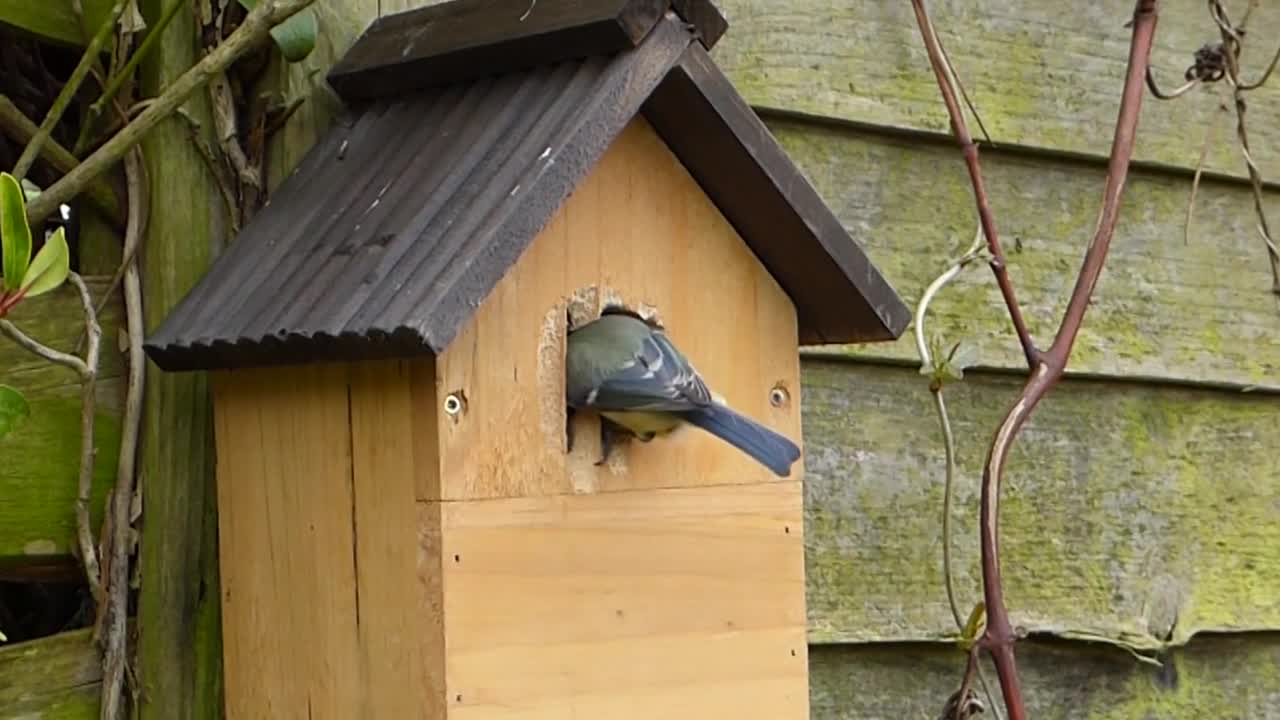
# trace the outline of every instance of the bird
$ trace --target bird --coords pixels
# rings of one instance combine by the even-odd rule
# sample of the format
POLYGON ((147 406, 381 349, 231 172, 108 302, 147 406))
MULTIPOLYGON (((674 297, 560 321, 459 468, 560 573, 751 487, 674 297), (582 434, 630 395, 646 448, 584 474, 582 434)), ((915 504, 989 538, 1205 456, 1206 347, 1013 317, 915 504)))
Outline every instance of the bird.
POLYGON ((595 411, 602 417, 602 456, 597 465, 607 461, 612 433, 634 436, 644 443, 669 434, 689 424, 716 436, 754 459, 780 477, 789 477, 791 465, 802 455, 793 441, 729 407, 707 384, 659 325, 622 306, 606 306, 599 317, 569 331, 566 343, 565 390, 570 415, 577 410, 595 411))

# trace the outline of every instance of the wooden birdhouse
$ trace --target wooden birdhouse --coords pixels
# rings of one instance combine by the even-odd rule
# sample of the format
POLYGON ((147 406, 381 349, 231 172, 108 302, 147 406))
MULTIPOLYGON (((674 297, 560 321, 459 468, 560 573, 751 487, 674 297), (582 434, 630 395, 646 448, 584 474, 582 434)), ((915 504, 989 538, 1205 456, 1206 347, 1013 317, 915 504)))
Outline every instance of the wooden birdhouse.
POLYGON ((602 464, 598 416, 565 409, 566 333, 618 304, 658 323, 727 404, 802 445, 798 345, 889 340, 904 331, 908 311, 707 54, 727 25, 711 4, 696 0, 461 0, 379 19, 328 76, 348 109, 146 344, 163 370, 213 370, 226 709, 229 720, 658 719, 801 720, 808 717, 802 463, 780 478, 726 442, 698 429, 616 446, 602 464))

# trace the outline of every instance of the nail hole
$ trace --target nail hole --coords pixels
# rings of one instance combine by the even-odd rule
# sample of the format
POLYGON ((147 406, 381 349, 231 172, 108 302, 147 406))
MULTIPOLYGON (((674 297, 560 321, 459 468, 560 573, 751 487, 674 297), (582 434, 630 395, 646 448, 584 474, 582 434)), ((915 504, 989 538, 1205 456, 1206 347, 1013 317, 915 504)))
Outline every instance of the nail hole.
POLYGON ((459 416, 465 412, 467 403, 465 395, 462 390, 458 390, 447 395, 444 400, 443 405, 444 410, 447 415, 456 420, 459 416))
POLYGON ((790 528, 789 526, 785 526, 784 529, 784 533, 786 534, 790 534, 790 528))
POLYGON ((461 703, 463 699, 463 697, 460 693, 455 696, 456 703, 457 702, 461 703))
POLYGON ((460 562, 460 555, 456 554, 453 557, 455 563, 460 562))
POLYGON ((779 408, 783 408, 788 406, 790 401, 790 393, 782 383, 779 383, 770 390, 769 397, 770 404, 774 407, 779 408))
POLYGON ((796 657, 798 655, 797 654, 796 650, 792 649, 791 651, 790 649, 790 654, 792 657, 796 657))

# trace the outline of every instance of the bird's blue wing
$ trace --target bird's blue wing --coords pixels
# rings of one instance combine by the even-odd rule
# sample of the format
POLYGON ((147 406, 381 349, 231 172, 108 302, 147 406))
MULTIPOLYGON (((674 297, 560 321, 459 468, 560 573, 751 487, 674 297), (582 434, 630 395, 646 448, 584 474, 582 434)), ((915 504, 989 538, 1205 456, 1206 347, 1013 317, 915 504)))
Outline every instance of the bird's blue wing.
POLYGON ((654 331, 644 338, 634 356, 620 368, 603 379, 587 396, 587 404, 598 409, 616 410, 680 412, 697 409, 711 404, 712 398, 709 390, 694 368, 660 331, 654 331))

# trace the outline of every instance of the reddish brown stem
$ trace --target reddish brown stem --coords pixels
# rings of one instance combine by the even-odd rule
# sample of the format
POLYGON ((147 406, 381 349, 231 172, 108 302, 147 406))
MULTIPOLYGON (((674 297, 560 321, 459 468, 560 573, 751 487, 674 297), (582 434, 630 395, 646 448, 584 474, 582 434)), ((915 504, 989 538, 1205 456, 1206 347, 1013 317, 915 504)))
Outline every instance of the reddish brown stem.
POLYGON ((954 136, 961 147, 974 192, 980 222, 991 258, 990 264, 1008 311, 1029 367, 1033 368, 1036 364, 1039 353, 1027 327, 1007 270, 1007 264, 991 210, 981 170, 978 148, 970 133, 949 74, 943 51, 922 0, 911 0, 932 68, 949 115, 954 136))
POLYGON ((1025 720, 1026 713, 1020 690, 1013 647, 1016 636, 1004 602, 999 556, 999 491, 1008 454, 1018 433, 1043 397, 1062 376, 1104 264, 1118 218, 1120 203, 1132 154, 1158 12, 1158 0, 1136 0, 1129 59, 1104 188, 1102 211, 1053 344, 1046 352, 1038 352, 1031 343, 1003 266, 1003 257, 994 233, 976 150, 967 131, 942 61, 940 48, 921 0, 912 0, 915 12, 957 138, 964 150, 983 227, 993 255, 993 267, 1033 372, 993 438, 984 472, 981 499, 980 524, 983 582, 987 621, 981 644, 993 657, 1010 720, 1025 720))
POLYGON ((984 590, 988 622, 983 641, 997 667, 1011 720, 1024 717, 1012 647, 1015 637, 1004 602, 1000 575, 998 513, 999 490, 1008 453, 1020 429, 1049 389, 1062 377, 1101 272, 1113 237, 1132 154, 1153 38, 1158 16, 1158 0, 1138 0, 1136 4, 1128 66, 1105 182, 1102 210, 1095 233, 1087 249, 1080 272, 1053 344, 1044 354, 994 437, 983 478, 980 525, 984 590), (1005 683, 1006 678, 1013 678, 1015 683, 1005 683))

